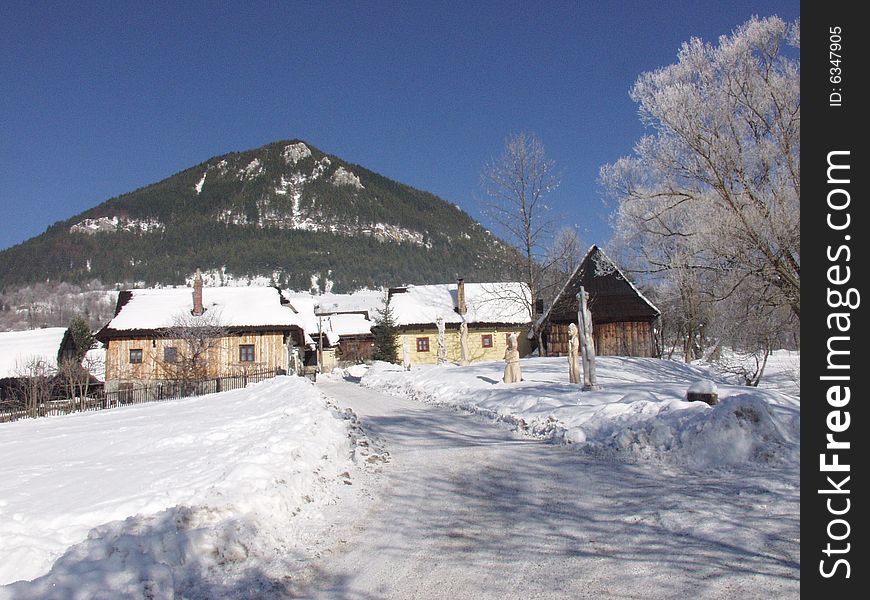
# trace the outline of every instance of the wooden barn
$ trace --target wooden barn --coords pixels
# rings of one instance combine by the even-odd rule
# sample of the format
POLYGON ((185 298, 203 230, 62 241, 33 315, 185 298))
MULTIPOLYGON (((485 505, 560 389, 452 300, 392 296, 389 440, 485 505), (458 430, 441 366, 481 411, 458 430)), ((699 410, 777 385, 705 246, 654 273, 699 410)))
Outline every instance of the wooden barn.
POLYGON ((553 356, 565 356, 568 352, 568 327, 570 323, 577 323, 578 301, 576 296, 581 286, 589 293, 589 308, 592 316, 595 351, 597 355, 652 357, 657 355, 654 331, 660 312, 629 280, 613 261, 599 247, 593 245, 538 322, 538 326, 542 328, 544 345, 547 354, 553 356))
POLYGON ((317 313, 323 324, 324 329, 329 331, 338 338, 336 353, 336 361, 343 363, 362 363, 371 361, 374 348, 374 336, 371 330, 374 324, 367 311, 359 312, 337 312, 317 313))

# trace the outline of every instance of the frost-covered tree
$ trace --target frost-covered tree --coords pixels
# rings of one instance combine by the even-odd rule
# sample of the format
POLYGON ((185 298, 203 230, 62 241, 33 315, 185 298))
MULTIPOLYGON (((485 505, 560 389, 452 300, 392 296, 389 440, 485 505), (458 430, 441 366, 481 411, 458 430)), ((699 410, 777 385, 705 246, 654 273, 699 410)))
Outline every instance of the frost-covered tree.
POLYGON ((632 251, 636 270, 670 277, 672 285, 701 290, 710 302, 723 301, 739 291, 753 290, 755 300, 765 307, 786 307, 797 317, 800 313, 800 96, 799 22, 789 24, 777 17, 751 19, 714 45, 693 38, 680 48, 677 63, 640 76, 630 93, 650 134, 638 141, 633 155, 601 168, 601 179, 608 193, 619 202, 615 231, 623 249, 632 251))

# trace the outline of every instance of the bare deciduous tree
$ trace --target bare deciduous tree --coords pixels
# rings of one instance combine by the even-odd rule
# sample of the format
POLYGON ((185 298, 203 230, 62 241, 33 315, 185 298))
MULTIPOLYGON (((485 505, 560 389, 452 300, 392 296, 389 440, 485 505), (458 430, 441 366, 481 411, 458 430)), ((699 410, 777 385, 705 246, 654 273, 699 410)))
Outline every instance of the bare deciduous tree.
POLYGON ((67 397, 70 403, 70 410, 75 410, 77 405, 79 410, 84 411, 86 407, 86 400, 91 382, 91 375, 87 368, 84 366, 73 357, 65 357, 59 364, 57 373, 62 383, 67 397))
POLYGON ((565 279, 578 267, 583 257, 583 249, 579 235, 575 227, 562 227, 555 234, 552 245, 548 253, 548 259, 545 264, 551 264, 553 274, 551 287, 564 283, 565 279))
POLYGON ((20 403, 23 409, 27 411, 31 417, 38 417, 39 407, 50 399, 55 369, 43 358, 35 356, 18 361, 13 371, 16 381, 14 395, 20 403))
POLYGON ((228 335, 228 329, 222 322, 219 314, 209 310, 202 315, 181 314, 174 317, 172 325, 164 330, 162 335, 164 351, 164 356, 157 357, 158 363, 167 379, 174 380, 182 387, 182 393, 192 391, 195 383, 207 378, 210 355, 220 346, 221 340, 228 335), (174 348, 174 352, 165 352, 170 348, 174 348))
MULTIPOLYGON (((483 202, 482 211, 491 223, 495 233, 518 251, 516 263, 510 266, 509 278, 525 283, 531 293, 530 298, 519 299, 527 306, 530 321, 534 322, 536 317, 535 304, 537 299, 546 297, 554 285, 553 271, 562 266, 565 258, 576 252, 575 240, 566 232, 553 244, 557 220, 543 199, 559 186, 560 179, 555 170, 555 162, 545 156, 543 144, 536 135, 522 132, 507 137, 502 155, 484 165, 481 175, 481 185, 488 199, 483 202)), ((539 331, 537 344, 542 349, 539 331)))

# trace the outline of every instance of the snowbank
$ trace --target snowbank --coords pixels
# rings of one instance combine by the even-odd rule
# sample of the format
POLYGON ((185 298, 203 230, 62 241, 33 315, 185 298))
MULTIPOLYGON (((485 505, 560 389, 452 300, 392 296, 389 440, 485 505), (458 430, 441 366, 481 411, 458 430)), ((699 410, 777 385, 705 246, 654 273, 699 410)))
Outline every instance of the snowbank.
POLYGON ((211 582, 244 577, 245 586, 262 586, 286 576, 294 548, 321 516, 319 509, 333 501, 335 486, 350 477, 353 455, 353 421, 335 411, 307 379, 285 376, 233 391, 203 397, 0 425, 0 561, 0 583, 44 576, 32 582, 20 582, 0 590, 0 598, 107 598, 180 597, 192 590, 208 590, 211 582))
POLYGON ((360 384, 396 395, 455 407, 508 423, 523 432, 579 445, 584 451, 610 454, 616 457, 673 462, 700 468, 715 468, 751 462, 773 465, 799 463, 799 398, 777 391, 734 386, 719 380, 710 368, 663 360, 617 357, 600 357, 596 366, 600 391, 581 392, 579 386, 569 384, 566 358, 534 358, 521 360, 523 380, 520 384, 502 384, 503 362, 479 363, 464 368, 454 365, 422 366, 408 372, 395 365, 376 363, 361 377, 360 384), (686 391, 700 387, 718 391, 720 404, 713 407, 701 402, 686 402, 686 391))

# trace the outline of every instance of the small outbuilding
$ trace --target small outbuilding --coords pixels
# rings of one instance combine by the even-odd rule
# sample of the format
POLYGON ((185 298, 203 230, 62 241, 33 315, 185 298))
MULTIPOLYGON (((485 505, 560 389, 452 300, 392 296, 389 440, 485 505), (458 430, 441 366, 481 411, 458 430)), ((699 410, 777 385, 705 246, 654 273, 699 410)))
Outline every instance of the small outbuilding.
POLYGON ((566 356, 568 352, 568 328, 571 323, 577 323, 578 303, 577 295, 582 286, 589 295, 588 305, 592 316, 595 351, 597 355, 656 357, 655 328, 661 313, 631 282, 618 266, 598 246, 593 245, 563 286, 549 307, 537 321, 537 327, 541 329, 546 353, 551 356, 566 356))
POLYGON ((322 319, 324 330, 328 330, 332 335, 338 338, 336 353, 336 363, 360 363, 371 361, 373 353, 375 339, 371 330, 374 325, 367 312, 353 312, 351 313, 318 313, 318 316, 322 319))

